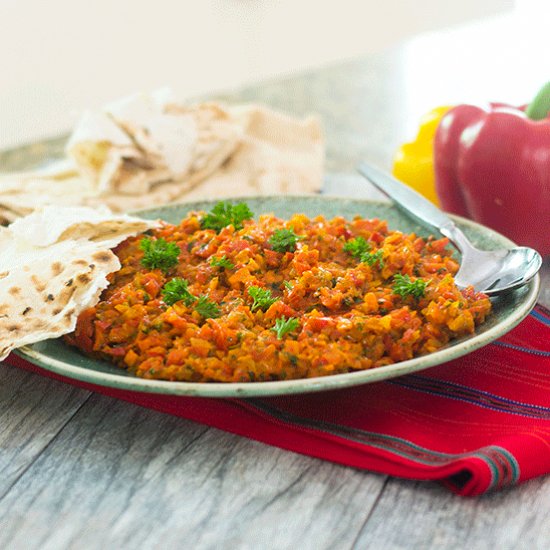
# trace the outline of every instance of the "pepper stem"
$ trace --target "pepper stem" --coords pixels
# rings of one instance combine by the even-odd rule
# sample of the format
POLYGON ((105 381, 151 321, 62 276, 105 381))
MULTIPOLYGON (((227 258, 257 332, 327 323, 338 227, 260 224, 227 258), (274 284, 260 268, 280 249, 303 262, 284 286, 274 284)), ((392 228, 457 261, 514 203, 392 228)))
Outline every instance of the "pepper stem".
POLYGON ((547 82, 539 91, 533 100, 528 106, 525 112, 528 118, 535 120, 541 120, 547 117, 550 111, 550 82, 547 82))

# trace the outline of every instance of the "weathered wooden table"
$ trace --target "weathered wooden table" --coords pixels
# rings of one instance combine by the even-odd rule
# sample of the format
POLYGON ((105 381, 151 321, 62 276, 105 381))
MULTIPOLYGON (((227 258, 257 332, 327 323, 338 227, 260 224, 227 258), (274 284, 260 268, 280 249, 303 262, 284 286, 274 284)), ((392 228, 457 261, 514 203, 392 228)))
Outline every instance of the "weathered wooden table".
MULTIPOLYGON (((458 498, 436 483, 405 481, 316 460, 81 390, 0 364, 0 549, 114 548, 374 548, 469 549, 496 548, 550 549, 550 477, 540 478, 508 490, 473 499, 458 498)), ((350 173, 359 159, 367 159, 387 167, 397 143, 405 138, 402 49, 245 90, 230 96, 235 100, 258 100, 297 114, 314 111, 324 118, 328 143, 328 171, 341 174, 350 173)), ((61 148, 62 139, 0 155, 4 169, 17 168, 25 157, 43 158, 61 148)), ((543 300, 550 307, 550 266, 545 264, 543 300)), ((348 191, 361 184, 347 176, 336 176, 339 186, 348 191)))

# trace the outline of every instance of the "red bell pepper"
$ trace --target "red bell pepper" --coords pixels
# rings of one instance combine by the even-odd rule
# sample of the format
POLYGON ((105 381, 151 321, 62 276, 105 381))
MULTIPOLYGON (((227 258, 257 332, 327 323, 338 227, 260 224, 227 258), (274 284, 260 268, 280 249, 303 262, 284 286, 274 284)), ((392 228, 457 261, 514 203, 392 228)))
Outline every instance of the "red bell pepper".
POLYGON ((462 105, 453 108, 441 119, 436 133, 434 145, 434 160, 436 180, 436 191, 443 209, 475 220, 500 232, 517 243, 533 247, 543 255, 550 255, 550 82, 541 91, 527 110, 503 104, 491 104, 485 107, 462 105))

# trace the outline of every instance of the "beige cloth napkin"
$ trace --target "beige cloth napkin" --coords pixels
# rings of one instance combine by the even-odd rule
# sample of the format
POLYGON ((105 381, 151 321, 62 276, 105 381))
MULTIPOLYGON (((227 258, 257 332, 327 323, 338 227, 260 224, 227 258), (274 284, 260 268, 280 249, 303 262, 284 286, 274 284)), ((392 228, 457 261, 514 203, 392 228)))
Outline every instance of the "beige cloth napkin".
POLYGON ((103 112, 85 114, 67 144, 67 159, 43 172, 3 175, 0 179, 0 223, 8 223, 43 206, 52 205, 74 206, 79 205, 91 206, 106 205, 116 213, 184 201, 270 194, 305 194, 319 191, 322 183, 324 158, 324 138, 319 120, 314 117, 298 119, 260 105, 245 105, 225 107, 211 103, 183 106, 168 100, 139 95, 106 108, 103 112))

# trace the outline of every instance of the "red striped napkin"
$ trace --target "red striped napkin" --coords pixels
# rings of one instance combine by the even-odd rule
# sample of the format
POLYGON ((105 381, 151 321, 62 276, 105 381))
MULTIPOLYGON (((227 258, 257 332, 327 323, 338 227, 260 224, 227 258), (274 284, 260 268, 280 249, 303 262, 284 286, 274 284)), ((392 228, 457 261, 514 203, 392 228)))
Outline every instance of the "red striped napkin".
POLYGON ((314 394, 244 400, 162 396, 111 389, 73 381, 43 370, 12 354, 6 362, 41 374, 145 407, 189 419, 289 450, 350 466, 407 478, 438 480, 460 495, 477 495, 550 472, 550 312, 539 305, 519 326, 499 340, 464 357, 416 374, 354 388, 314 394))

